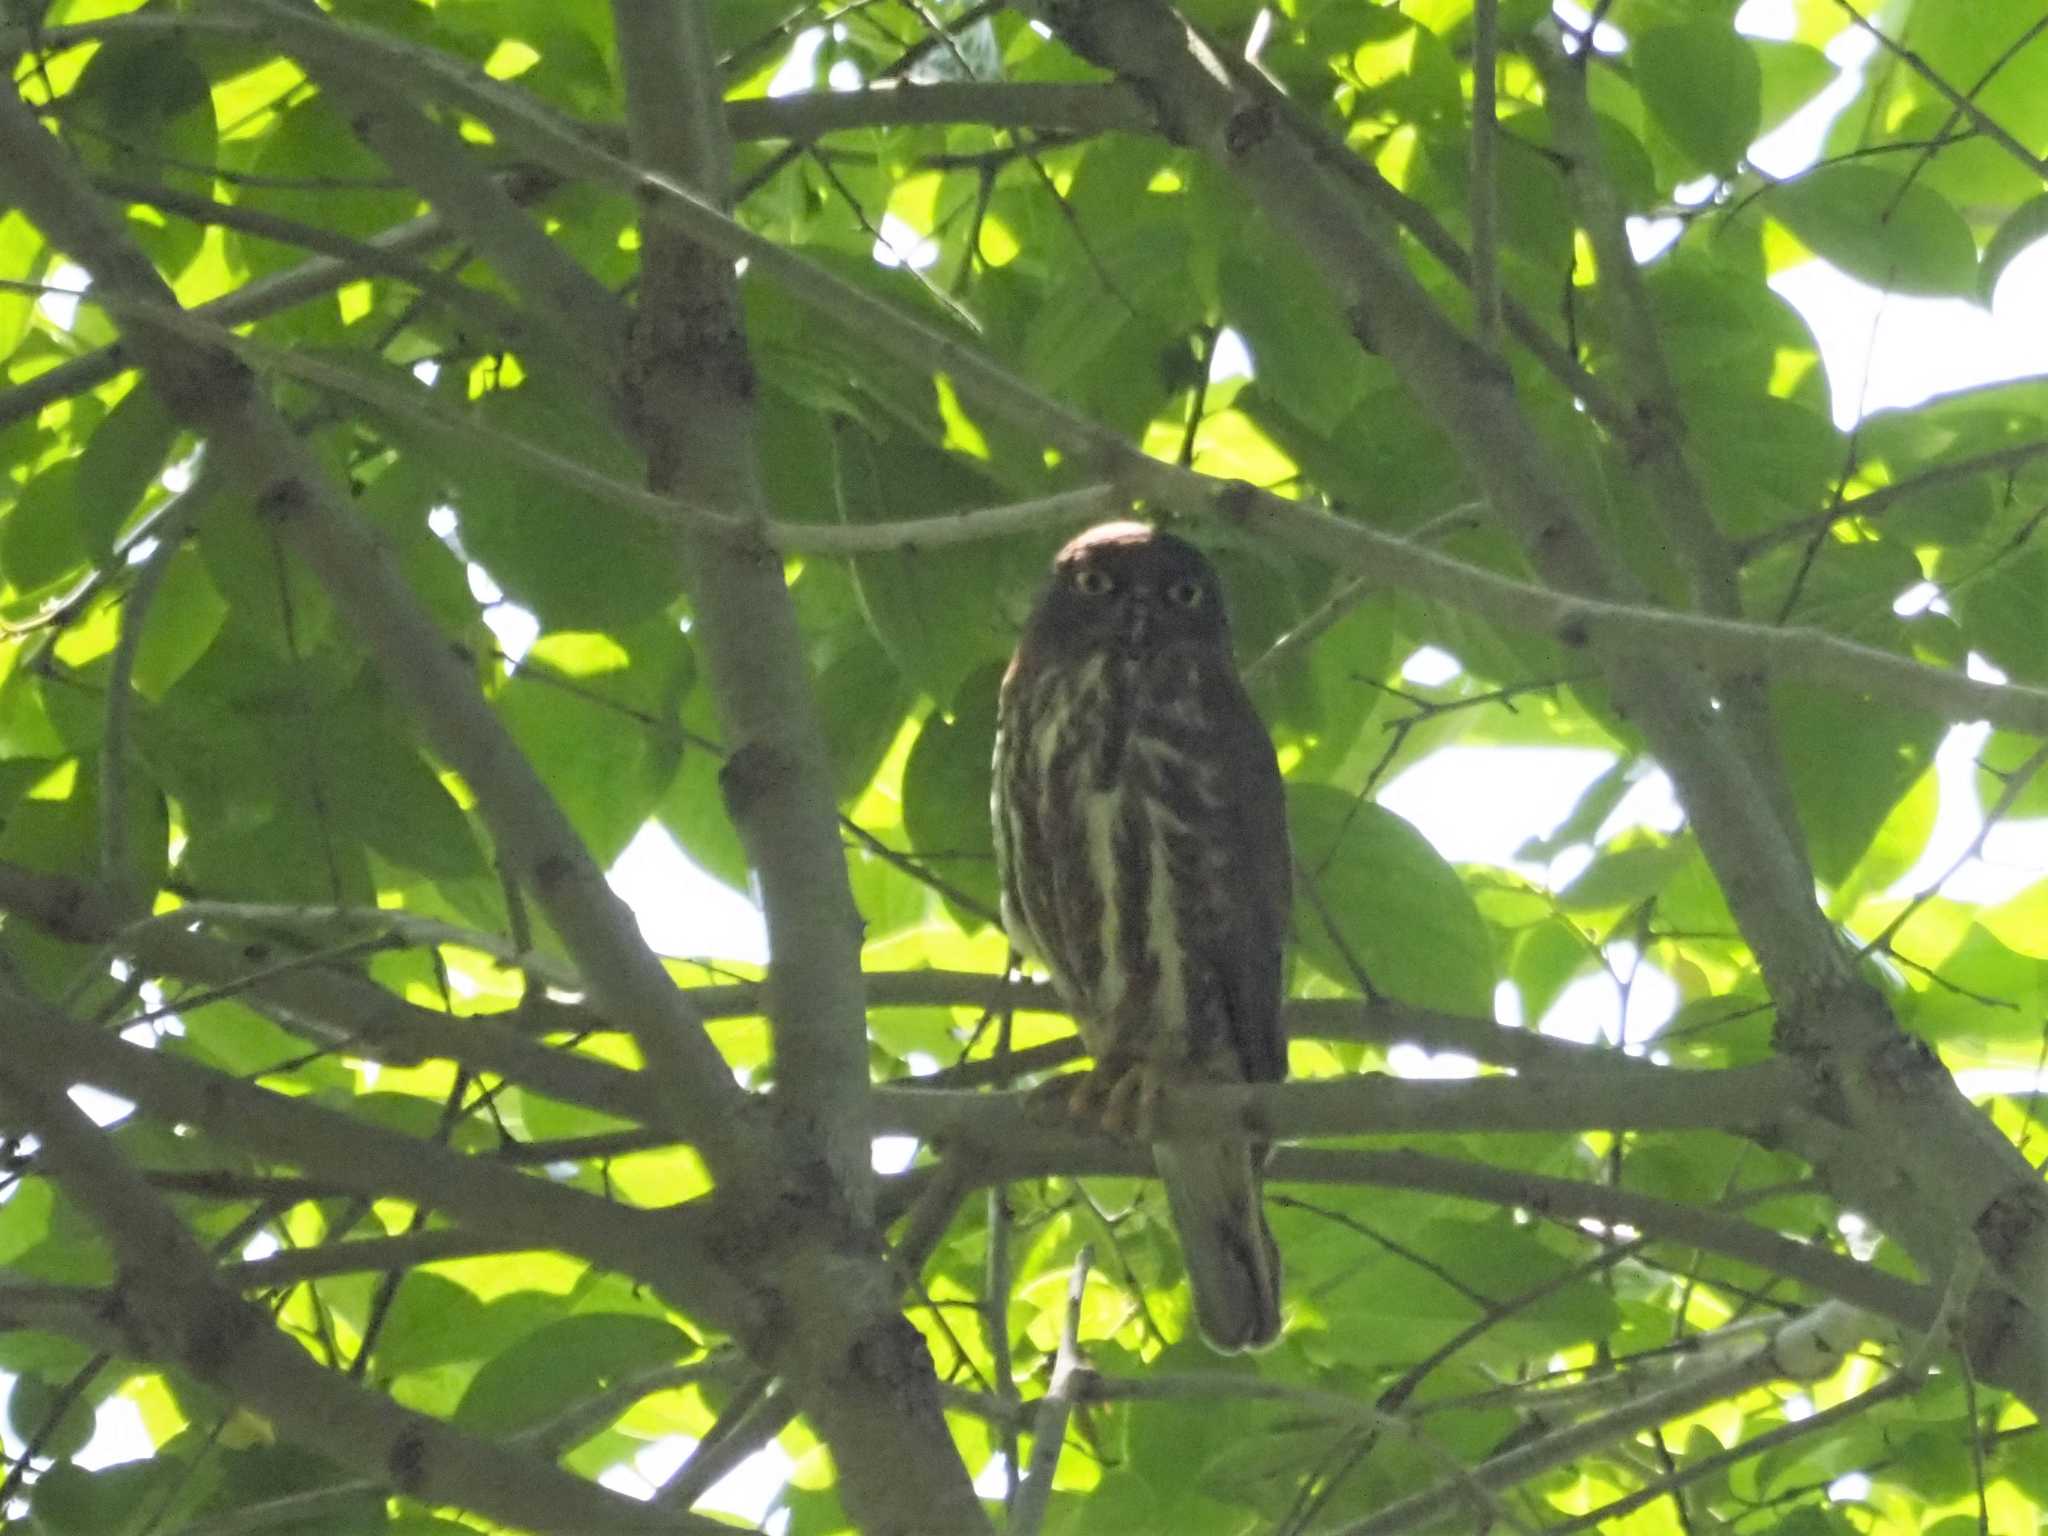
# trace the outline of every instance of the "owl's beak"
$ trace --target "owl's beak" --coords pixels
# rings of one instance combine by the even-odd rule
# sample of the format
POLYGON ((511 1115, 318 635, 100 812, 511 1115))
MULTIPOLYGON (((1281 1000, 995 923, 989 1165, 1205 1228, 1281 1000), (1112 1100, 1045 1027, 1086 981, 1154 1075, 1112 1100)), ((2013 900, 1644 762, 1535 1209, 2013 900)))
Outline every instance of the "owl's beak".
POLYGON ((1127 601, 1122 612, 1119 638, 1122 648, 1129 654, 1141 654, 1147 646, 1153 617, 1153 605, 1142 597, 1134 596, 1127 601))

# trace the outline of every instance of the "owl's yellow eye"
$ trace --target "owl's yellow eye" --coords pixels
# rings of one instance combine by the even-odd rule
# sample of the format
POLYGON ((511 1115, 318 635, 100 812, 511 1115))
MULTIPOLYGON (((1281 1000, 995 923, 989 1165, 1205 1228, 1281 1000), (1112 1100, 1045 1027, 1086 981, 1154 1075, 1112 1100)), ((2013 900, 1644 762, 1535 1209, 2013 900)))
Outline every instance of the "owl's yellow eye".
POLYGON ((1166 595, 1170 603, 1183 608, 1192 609, 1200 605, 1203 595, 1202 586, 1194 580, 1183 580, 1173 584, 1166 589, 1166 595))
POLYGON ((1073 580, 1075 586, 1081 593, 1091 596, 1105 596, 1114 589, 1114 581, 1101 570, 1090 567, 1083 567, 1076 571, 1073 580))

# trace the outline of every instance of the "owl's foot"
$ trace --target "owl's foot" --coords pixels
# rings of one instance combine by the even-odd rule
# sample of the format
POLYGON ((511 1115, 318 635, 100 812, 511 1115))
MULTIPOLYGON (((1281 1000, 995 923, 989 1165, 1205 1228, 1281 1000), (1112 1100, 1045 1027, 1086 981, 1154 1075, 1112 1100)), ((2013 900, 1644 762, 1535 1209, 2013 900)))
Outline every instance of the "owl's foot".
POLYGON ((1123 1140, 1150 1141, 1159 1101, 1169 1079, 1164 1067, 1154 1061, 1125 1059, 1104 1060, 1080 1076, 1057 1079, 1046 1088, 1058 1090, 1064 1098, 1067 1117, 1082 1125, 1123 1140))

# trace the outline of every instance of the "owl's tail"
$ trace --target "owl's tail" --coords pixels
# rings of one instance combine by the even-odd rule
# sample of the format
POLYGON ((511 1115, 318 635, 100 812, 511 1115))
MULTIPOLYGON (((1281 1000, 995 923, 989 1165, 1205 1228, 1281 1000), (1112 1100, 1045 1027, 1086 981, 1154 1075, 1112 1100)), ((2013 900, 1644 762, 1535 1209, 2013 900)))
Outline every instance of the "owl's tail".
POLYGON ((1262 1182, 1252 1146, 1244 1141, 1154 1143, 1152 1149, 1181 1245, 1200 1330, 1213 1347, 1225 1353, 1261 1349, 1273 1344, 1280 1330, 1281 1261, 1263 1212, 1262 1182))

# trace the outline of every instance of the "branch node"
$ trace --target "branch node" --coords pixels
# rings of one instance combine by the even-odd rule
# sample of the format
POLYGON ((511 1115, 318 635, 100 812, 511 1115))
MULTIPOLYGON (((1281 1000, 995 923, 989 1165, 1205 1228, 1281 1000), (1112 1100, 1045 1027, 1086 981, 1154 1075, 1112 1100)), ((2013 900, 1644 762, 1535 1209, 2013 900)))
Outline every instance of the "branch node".
POLYGON ((756 807, 765 802, 771 802, 786 794, 789 782, 798 771, 796 763, 787 751, 770 741, 753 741, 734 750, 719 772, 719 785, 728 813, 736 825, 745 826, 756 807))
POLYGON ((422 1484, 428 1451, 424 1437, 418 1430, 409 1428, 398 1435, 392 1443, 387 1458, 387 1467, 393 1486, 402 1493, 415 1496, 422 1484))
POLYGON ((1243 155, 1263 144, 1272 134, 1277 126, 1275 114, 1270 104, 1260 101, 1247 104, 1232 113, 1225 124, 1223 141, 1227 152, 1233 156, 1243 155))
POLYGON ((312 500, 312 493, 302 478, 292 475, 272 480, 262 488, 255 499, 254 508, 257 518, 264 522, 281 525, 295 521, 306 511, 312 500))
POLYGON ((543 897, 573 878, 577 866, 575 860, 561 853, 551 853, 540 858, 533 867, 533 878, 537 893, 543 897))
POLYGON ((1376 342, 1370 306, 1364 303, 1357 303, 1349 307, 1346 312, 1347 327, 1352 337, 1362 349, 1377 356, 1380 350, 1376 342))
POLYGON ((1994 1268, 2009 1274, 2026 1267, 2019 1262, 2025 1250, 2041 1243, 2048 1228, 2048 1195, 2039 1183, 2015 1184, 1989 1202, 1972 1222, 1973 1233, 1994 1268))

